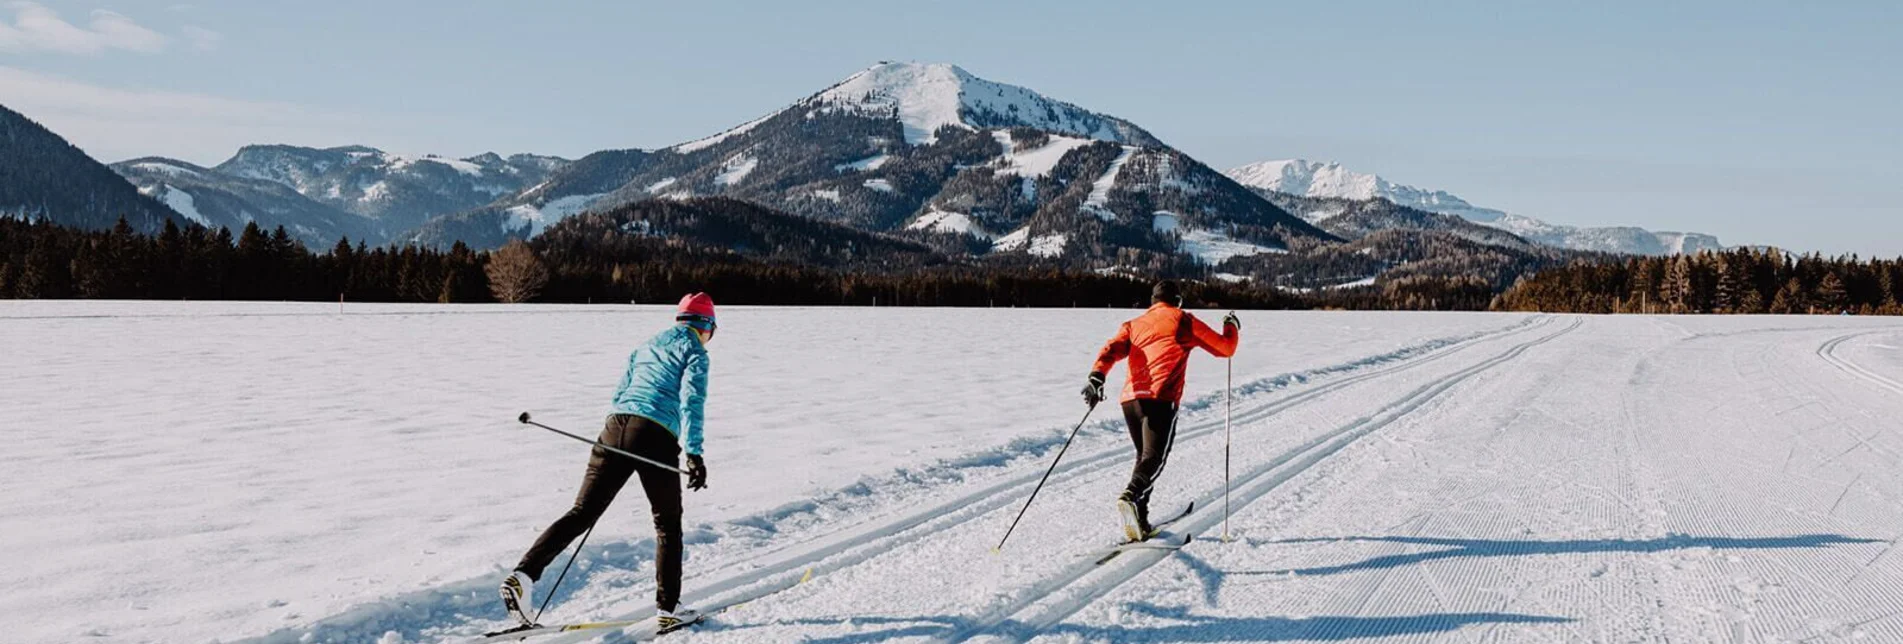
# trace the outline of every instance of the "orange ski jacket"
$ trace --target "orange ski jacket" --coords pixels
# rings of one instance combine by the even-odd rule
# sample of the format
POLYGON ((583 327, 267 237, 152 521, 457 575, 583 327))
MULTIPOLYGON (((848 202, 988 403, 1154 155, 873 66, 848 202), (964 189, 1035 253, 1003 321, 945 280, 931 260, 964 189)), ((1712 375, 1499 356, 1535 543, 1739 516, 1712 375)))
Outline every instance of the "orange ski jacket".
POLYGON ((1220 335, 1189 313, 1165 303, 1155 303, 1143 314, 1122 324, 1116 335, 1107 342, 1097 356, 1092 372, 1105 374, 1119 361, 1128 359, 1129 377, 1119 402, 1143 399, 1179 402, 1182 397, 1190 350, 1200 347, 1216 357, 1230 357, 1239 346, 1239 328, 1227 325, 1220 335))

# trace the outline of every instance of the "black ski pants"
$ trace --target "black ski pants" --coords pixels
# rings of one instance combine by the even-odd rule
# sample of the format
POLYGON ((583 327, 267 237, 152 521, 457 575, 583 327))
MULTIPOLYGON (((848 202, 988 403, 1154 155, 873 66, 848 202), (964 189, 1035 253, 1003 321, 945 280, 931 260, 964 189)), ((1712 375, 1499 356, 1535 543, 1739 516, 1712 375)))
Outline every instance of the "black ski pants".
MULTIPOLYGON (((537 580, 555 557, 599 519, 631 476, 638 475, 649 502, 656 530, 656 602, 659 609, 671 611, 678 604, 682 565, 682 492, 679 474, 594 447, 580 489, 571 509, 547 528, 525 554, 516 568, 537 580)), ((615 414, 608 417, 599 442, 663 463, 679 465, 677 438, 668 429, 649 419, 637 415, 615 414)))
POLYGON ((1125 492, 1141 507, 1147 510, 1152 488, 1166 465, 1175 435, 1177 403, 1150 399, 1137 399, 1122 403, 1122 408, 1137 455, 1132 474, 1125 492))

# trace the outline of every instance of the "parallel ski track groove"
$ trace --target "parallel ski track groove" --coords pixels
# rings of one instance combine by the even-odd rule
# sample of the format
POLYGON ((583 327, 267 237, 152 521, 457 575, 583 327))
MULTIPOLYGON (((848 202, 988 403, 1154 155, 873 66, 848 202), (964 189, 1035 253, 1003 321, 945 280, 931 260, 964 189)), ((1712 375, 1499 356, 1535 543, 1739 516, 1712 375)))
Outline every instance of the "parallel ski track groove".
MULTIPOLYGON (((762 565, 695 590, 695 601, 686 602, 710 614, 796 587, 807 574, 821 575, 852 567, 899 546, 915 542, 1017 501, 1017 496, 1006 494, 1034 483, 1040 475, 1033 473, 1003 481, 906 517, 867 528, 863 533, 790 556, 788 561, 762 565)), ((1408 371, 1453 356, 1484 341, 1548 326, 1556 318, 1542 317, 1469 336, 1430 350, 1429 354, 1323 384, 1235 414, 1232 423, 1239 424, 1264 419, 1310 400, 1365 381, 1408 371)), ((1067 461, 1050 477, 1056 482, 1121 463, 1129 451, 1119 446, 1067 461)), ((1222 420, 1218 415, 1179 432, 1178 440, 1191 440, 1221 430, 1222 420)), ((565 644, 603 636, 599 633, 575 633, 546 640, 551 644, 565 644)), ((611 618, 591 621, 640 620, 653 614, 649 608, 611 618)), ((1200 509, 1220 500, 1220 492, 1195 502, 1200 509)), ((722 570, 758 563, 761 556, 723 566, 722 570)), ((1082 563, 1097 568, 1091 560, 1082 563)))
POLYGON ((1817 355, 1828 363, 1845 373, 1897 394, 1903 394, 1903 383, 1869 370, 1835 354, 1836 350, 1846 341, 1858 337, 1896 331, 1893 328, 1875 331, 1867 331, 1839 336, 1824 343, 1817 349, 1817 355))
MULTIPOLYGON (((1172 551, 1130 553, 1106 566, 1074 565, 1042 581, 1004 606, 987 612, 962 629, 942 636, 936 641, 955 642, 989 634, 1020 642, 1058 623, 1167 558, 1172 551), (1101 568, 1106 578, 1054 603, 1040 615, 1014 622, 1010 618, 1068 589, 1101 568)), ((1287 451, 1237 478, 1231 498, 1232 512, 1246 506, 1359 439, 1411 413, 1458 384, 1577 329, 1584 321, 1575 317, 1574 322, 1559 331, 1516 346, 1496 356, 1456 372, 1440 380, 1422 386, 1368 416, 1360 418, 1287 451)), ((1201 533, 1222 519, 1218 514, 1203 512, 1183 520, 1185 531, 1201 533)), ((1220 498, 1220 488, 1197 500, 1199 507, 1208 507, 1207 500, 1220 498)))

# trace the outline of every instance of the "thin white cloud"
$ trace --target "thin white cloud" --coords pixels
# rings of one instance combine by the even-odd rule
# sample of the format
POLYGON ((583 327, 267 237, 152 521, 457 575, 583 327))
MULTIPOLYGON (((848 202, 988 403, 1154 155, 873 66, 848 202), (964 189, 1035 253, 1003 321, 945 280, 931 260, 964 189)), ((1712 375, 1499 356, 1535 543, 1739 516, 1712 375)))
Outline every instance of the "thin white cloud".
POLYGON ((354 142, 345 137, 368 134, 367 118, 287 103, 250 101, 172 91, 107 87, 0 65, 0 102, 55 131, 96 158, 107 162, 148 155, 162 155, 213 165, 246 144, 271 142, 310 145, 336 145, 354 142))
POLYGON ((188 25, 181 28, 181 32, 191 44, 193 49, 199 51, 212 51, 217 49, 224 39, 223 35, 214 31, 193 25, 188 25))
POLYGON ((156 53, 164 50, 169 40, 166 36, 142 26, 123 14, 102 10, 91 11, 91 21, 85 28, 68 23, 53 10, 34 2, 18 2, 10 5, 16 10, 12 24, 0 18, 0 52, 51 52, 88 55, 95 55, 114 49, 145 53, 156 53))

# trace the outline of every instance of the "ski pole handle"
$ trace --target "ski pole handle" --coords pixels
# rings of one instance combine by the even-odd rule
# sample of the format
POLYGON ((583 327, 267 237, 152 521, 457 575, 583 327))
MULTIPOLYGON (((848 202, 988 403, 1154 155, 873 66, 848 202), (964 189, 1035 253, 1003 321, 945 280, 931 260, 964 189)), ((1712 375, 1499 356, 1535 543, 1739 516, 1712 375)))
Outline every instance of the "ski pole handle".
POLYGON ((590 439, 549 426, 532 420, 529 412, 524 411, 518 418, 519 423, 533 426, 582 442, 590 444, 616 454, 644 463, 680 474, 686 474, 683 470, 676 466, 663 463, 590 439))

